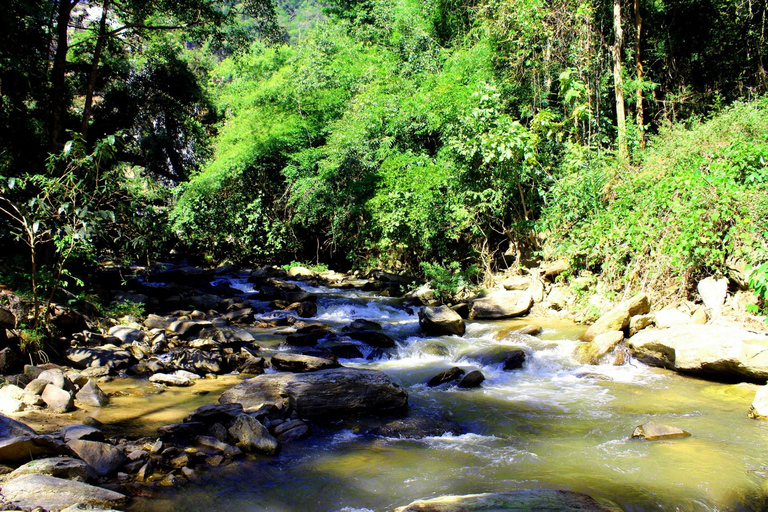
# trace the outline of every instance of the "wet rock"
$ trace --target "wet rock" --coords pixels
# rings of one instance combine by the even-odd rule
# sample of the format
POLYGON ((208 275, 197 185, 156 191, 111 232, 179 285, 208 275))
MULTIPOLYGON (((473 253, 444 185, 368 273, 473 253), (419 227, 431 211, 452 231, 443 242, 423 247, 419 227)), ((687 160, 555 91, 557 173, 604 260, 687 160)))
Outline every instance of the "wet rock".
POLYGON ((99 441, 104 441, 104 434, 98 428, 84 424, 71 424, 63 427, 60 432, 60 435, 65 442, 82 439, 84 440, 99 441))
POLYGON ((60 441, 47 436, 27 435, 11 437, 0 439, 0 462, 7 463, 23 463, 48 456, 63 455, 72 455, 72 450, 67 447, 67 445, 60 441))
POLYGON ((170 386, 187 387, 193 385, 194 383, 192 380, 186 377, 177 375, 170 374, 156 373, 149 378, 150 382, 162 384, 170 386))
POLYGON ((514 317, 523 315, 528 312, 533 304, 533 299, 531 293, 527 291, 517 290, 509 291, 503 290, 499 290, 490 293, 483 297, 473 301, 470 318, 481 319, 494 319, 514 317))
POLYGON ((768 419, 768 386, 763 386, 758 389, 748 412, 748 417, 754 419, 768 419))
POLYGON ((485 378, 484 374, 479 370, 473 370, 465 375, 461 380, 458 385, 459 387, 464 388, 473 388, 480 387, 485 378))
POLYGON ((220 354, 192 348, 181 348, 169 351, 170 359, 169 366, 199 374, 205 374, 212 373, 217 374, 222 372, 223 359, 220 354))
POLYGON ((410 417, 402 419, 396 419, 374 428, 367 431, 368 434, 378 436, 390 438, 411 439, 421 439, 427 437, 438 437, 447 434, 460 435, 465 432, 461 426, 452 422, 440 419, 419 417, 410 417))
POLYGON ((130 352, 113 345, 105 345, 98 348, 73 348, 66 351, 67 358, 76 368, 85 369, 89 367, 107 367, 113 369, 125 368, 131 365, 133 358, 130 352))
POLYGON ((54 412, 61 414, 71 411, 75 408, 73 396, 68 392, 54 385, 49 383, 46 387, 41 396, 42 399, 50 409, 54 412))
POLYGON ((124 343, 129 344, 138 341, 142 341, 145 336, 144 332, 138 329, 123 325, 117 325, 109 328, 108 334, 119 339, 124 343))
POLYGON ((752 332, 745 329, 708 324, 704 325, 691 324, 660 329, 646 329, 633 336, 626 343, 634 357, 646 364, 668 368, 684 373, 722 380, 753 380, 765 381, 768 377, 768 338, 765 334, 752 332))
POLYGON ((186 339, 199 334, 204 329, 213 327, 213 325, 210 321, 200 320, 178 320, 173 322, 169 325, 167 330, 178 335, 181 338, 186 339))
POLYGON ((679 428, 665 425, 653 422, 648 422, 636 427, 632 435, 633 438, 643 438, 649 440, 656 440, 671 439, 689 437, 690 433, 679 428))
POLYGON ((338 358, 347 359, 355 359, 364 357, 358 346, 353 343, 341 343, 329 347, 330 351, 338 358))
POLYGON ((396 346, 395 340, 389 336, 381 332, 367 330, 369 331, 353 331, 348 334, 351 338, 364 343, 375 348, 392 348, 396 346))
POLYGON ((590 342, 581 343, 577 348, 575 354, 577 359, 583 364, 597 365, 604 356, 612 352, 618 344, 624 340, 624 333, 621 331, 611 331, 598 335, 590 342))
POLYGON ((301 347, 311 347, 317 345, 320 339, 326 336, 327 332, 319 330, 303 334, 299 333, 288 335, 285 342, 287 345, 301 347))
POLYGON ((276 454, 279 449, 279 442, 271 435, 266 427, 254 418, 245 414, 241 414, 236 418, 228 430, 229 434, 236 440, 236 445, 246 451, 260 453, 268 455, 276 454))
POLYGON ((406 506, 397 508, 394 512, 493 512, 505 510, 524 512, 528 511, 575 512, 608 512, 612 509, 604 507, 587 495, 566 491, 539 489, 458 496, 446 496, 425 500, 416 501, 406 506))
POLYGON ((87 383, 84 385, 76 395, 76 399, 85 405, 95 407, 101 407, 106 406, 109 402, 109 398, 93 379, 88 379, 87 383))
POLYGON ((67 444, 78 456, 89 464, 96 472, 100 476, 106 476, 114 473, 129 461, 128 460, 122 449, 107 443, 82 439, 78 439, 67 442, 67 444))
POLYGON ((518 334, 534 336, 539 335, 542 331, 542 327, 535 325, 528 325, 521 328, 516 331, 518 334))
POLYGON ((591 341, 597 336, 606 332, 624 330, 629 326, 630 318, 637 315, 644 315, 648 313, 650 309, 650 301, 646 294, 642 293, 622 302, 613 309, 601 317, 592 325, 588 329, 581 338, 585 341, 591 341))
POLYGON ((509 352, 507 356, 503 359, 503 370, 507 371, 519 369, 523 367, 525 362, 526 356, 524 351, 520 349, 516 349, 509 352))
POLYGON ((317 305, 313 302, 308 301, 299 302, 293 303, 288 306, 287 310, 295 310, 298 315, 303 318, 307 318, 314 317, 317 313, 317 305))
POLYGON ((247 380, 224 393, 219 399, 220 403, 241 403, 247 413, 270 408, 287 413, 293 410, 302 418, 342 418, 357 414, 389 414, 401 411, 407 406, 407 392, 389 376, 379 371, 348 368, 336 368, 307 373, 290 373, 266 374, 247 380))
POLYGON ((283 422, 275 427, 272 432, 279 442, 283 443, 287 443, 302 439, 308 436, 311 431, 310 426, 302 420, 296 419, 283 422))
POLYGON ((5 483, 2 488, 4 498, 16 507, 26 509, 34 509, 38 507, 50 511, 61 510, 79 504, 94 507, 119 508, 126 504, 127 498, 122 494, 112 491, 80 482, 58 478, 47 475, 24 475, 5 483))
POLYGON ((213 404, 202 406, 197 409, 188 415, 185 421, 190 422, 197 422, 208 425, 216 423, 229 423, 244 412, 243 406, 238 403, 224 403, 220 404, 213 404))
POLYGON ((233 458, 242 454, 242 450, 240 448, 230 445, 210 436, 197 436, 195 439, 195 443, 200 446, 220 451, 228 458, 233 458))
POLYGON ((238 371, 242 374, 258 375, 264 373, 265 359, 261 357, 249 357, 239 366, 238 371))
POLYGON ((348 327, 353 331, 363 331, 380 330, 382 329, 382 325, 376 322, 364 319, 354 319, 348 327))
POLYGON ((271 359, 272 366, 275 370, 291 372, 310 372, 330 368, 336 368, 340 366, 337 360, 300 354, 284 352, 280 352, 273 355, 271 359))
POLYGON ((434 387, 438 386, 447 382, 452 382, 456 381, 465 375, 466 372, 462 369, 457 367, 452 367, 436 375, 430 379, 427 383, 427 387, 434 387))
POLYGON ((1 414, 0 415, 0 439, 12 437, 25 436, 35 436, 37 435, 36 431, 27 425, 21 422, 1 414))
POLYGON ((60 456, 40 459, 31 461, 21 466, 10 474, 9 478, 15 478, 23 475, 36 474, 42 474, 70 480, 87 481, 91 481, 96 479, 97 475, 93 469, 84 461, 71 457, 60 456))
POLYGON ((427 307, 419 311, 418 315, 420 328, 425 335, 431 336, 452 335, 463 336, 466 328, 465 323, 461 315, 447 306, 440 306, 438 307, 427 307))

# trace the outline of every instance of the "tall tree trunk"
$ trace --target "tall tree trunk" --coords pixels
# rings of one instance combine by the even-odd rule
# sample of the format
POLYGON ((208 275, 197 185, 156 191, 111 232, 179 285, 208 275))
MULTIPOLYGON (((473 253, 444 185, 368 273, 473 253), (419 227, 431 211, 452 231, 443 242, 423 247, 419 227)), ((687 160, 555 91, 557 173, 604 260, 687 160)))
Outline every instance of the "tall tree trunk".
POLYGON ((623 32, 621 22, 621 0, 614 0, 614 44, 611 49, 613 57, 613 67, 616 110, 618 138, 618 152, 620 158, 625 159, 628 155, 626 129, 626 125, 625 102, 623 89, 622 66, 622 62, 623 32))
POLYGON ((66 106, 65 89, 66 67, 68 47, 68 28, 72 10, 80 0, 59 0, 56 25, 56 51, 52 70, 51 113, 50 135, 51 151, 55 152, 61 147, 64 124, 64 117, 66 106))
POLYGON ((94 52, 89 80, 87 87, 82 119, 81 133, 85 139, 91 114, 93 99, 98 72, 98 68, 103 47, 107 37, 106 30, 106 24, 109 8, 110 0, 104 0, 100 22, 98 36, 95 47, 94 52))
POLYGON ((642 18, 640 12, 640 0, 634 0, 635 24, 636 33, 635 46, 635 60, 636 76, 638 84, 636 90, 636 121, 639 132, 639 140, 641 149, 645 147, 645 135, 643 130, 644 124, 644 117, 643 94, 642 90, 643 70, 640 54, 640 50, 642 26, 642 18))

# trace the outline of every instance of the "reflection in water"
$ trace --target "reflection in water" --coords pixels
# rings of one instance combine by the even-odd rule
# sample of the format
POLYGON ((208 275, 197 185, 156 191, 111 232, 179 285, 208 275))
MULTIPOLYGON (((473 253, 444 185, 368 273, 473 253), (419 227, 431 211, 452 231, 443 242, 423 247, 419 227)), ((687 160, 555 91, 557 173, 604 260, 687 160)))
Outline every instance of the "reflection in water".
MULTIPOLYGON (((311 292, 325 295, 319 302, 318 320, 339 328, 358 318, 379 321, 400 343, 389 359, 343 361, 345 365, 378 369, 398 378, 409 391, 411 414, 445 418, 460 424, 467 433, 412 440, 373 437, 337 427, 318 427, 311 438, 285 446, 276 458, 257 457, 206 473, 202 481, 163 493, 159 498, 134 501, 130 510, 283 511, 384 511, 426 497, 532 488, 555 488, 587 493, 604 503, 628 510, 761 510, 768 440, 768 422, 751 421, 745 416, 756 388, 751 385, 723 385, 687 378, 636 363, 625 366, 583 366, 571 357, 583 327, 545 319, 469 323, 465 337, 421 338, 416 317, 391 299, 378 299, 369 294, 314 287, 311 292), (481 389, 427 388, 423 383, 438 372, 453 366, 482 370, 487 379, 481 389), (691 432, 693 437, 663 442, 647 442, 628 439, 635 426, 650 420, 671 424, 691 432), (481 365, 479 354, 501 347, 523 349, 527 357, 524 369, 505 373, 499 364, 481 365), (546 327, 538 338, 511 332, 530 322, 546 327)), ((158 410, 135 414, 135 424, 153 425, 168 422, 156 400, 167 400, 168 406, 177 398, 193 409, 188 390, 181 390, 178 397, 165 393, 150 400, 158 410)), ((215 397, 237 377, 229 377, 208 383, 215 397)))

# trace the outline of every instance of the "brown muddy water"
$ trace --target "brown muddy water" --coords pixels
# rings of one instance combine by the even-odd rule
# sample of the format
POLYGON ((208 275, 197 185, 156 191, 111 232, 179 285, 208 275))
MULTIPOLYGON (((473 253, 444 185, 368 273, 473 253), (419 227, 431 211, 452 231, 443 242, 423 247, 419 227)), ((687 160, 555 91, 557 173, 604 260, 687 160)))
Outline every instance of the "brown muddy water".
MULTIPOLYGON (((310 438, 284 446, 278 457, 250 457, 230 466, 206 469, 198 481, 163 491, 153 498, 134 498, 129 511, 384 512, 418 499, 447 494, 463 494, 536 488, 563 489, 586 493, 603 503, 628 511, 768 510, 764 497, 768 467, 768 423, 746 418, 756 386, 748 384, 721 384, 683 377, 667 371, 649 368, 637 362, 623 366, 578 364, 572 356, 583 328, 563 321, 532 319, 498 322, 470 322, 465 337, 421 338, 416 317, 393 301, 365 294, 310 287, 322 295, 317 319, 339 328, 357 317, 378 321, 401 342, 387 359, 341 361, 348 366, 379 369, 398 379, 409 392, 410 414, 457 422, 466 432, 412 440, 376 437, 364 434, 362 427, 350 422, 317 427, 310 438), (428 388, 422 383, 450 366, 482 370, 487 379, 481 389, 428 388), (504 372, 499 365, 480 366, 476 351, 500 346, 522 348, 528 356, 523 370, 504 372), (690 438, 653 442, 628 439, 636 426, 650 420, 680 427, 692 433, 690 438), (546 329, 540 337, 516 335, 508 331, 536 321, 546 329)), ((148 397, 130 395, 117 399, 96 418, 138 433, 149 433, 160 425, 177 421, 199 405, 212 402, 240 377, 228 376, 148 397), (211 392, 207 395, 192 395, 201 388, 211 392)), ((114 380, 107 389, 141 390, 146 385, 114 380)), ((278 336, 255 331, 269 351, 277 348, 278 336)))

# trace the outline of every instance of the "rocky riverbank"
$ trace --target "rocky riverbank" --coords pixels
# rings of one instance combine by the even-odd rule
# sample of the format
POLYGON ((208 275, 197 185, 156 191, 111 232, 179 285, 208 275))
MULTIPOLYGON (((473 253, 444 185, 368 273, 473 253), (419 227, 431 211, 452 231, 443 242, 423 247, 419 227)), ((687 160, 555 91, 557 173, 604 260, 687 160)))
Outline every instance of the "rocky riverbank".
MULTIPOLYGON (((143 304, 150 313, 143 317, 122 317, 98 330, 89 319, 61 307, 59 313, 61 359, 53 363, 23 366, 11 348, 5 347, 1 363, 7 384, 0 389, 0 412, 18 417, 33 413, 56 418, 42 434, 3 415, 4 429, 0 436, 0 463, 6 464, 1 488, 8 507, 60 510, 75 505, 121 507, 130 495, 149 493, 153 487, 177 485, 198 479, 200 472, 251 454, 271 457, 284 445, 310 436, 317 422, 344 420, 356 416, 380 418, 366 424, 370 431, 417 438, 435 426, 400 417, 407 411, 408 393, 383 372, 342 367, 338 359, 386 358, 400 340, 372 320, 358 319, 340 328, 316 320, 318 295, 302 288, 375 290, 384 296, 398 296, 405 283, 400 277, 378 272, 369 279, 334 273, 319 274, 303 268, 244 270, 226 267, 208 271, 191 266, 160 268, 144 276, 129 279, 126 286, 112 291, 113 298, 143 304), (152 436, 112 435, 89 412, 107 406, 112 398, 102 388, 118 375, 146 379, 159 391, 180 386, 194 391, 202 380, 233 373, 250 378, 223 393, 218 401, 194 410, 183 421, 163 426, 152 436), (231 285, 236 281, 248 283, 249 294, 231 285)), ((700 286, 702 302, 654 311, 650 298, 642 293, 613 305, 589 295, 587 302, 601 305, 574 356, 586 364, 628 364, 633 357, 649 364, 703 377, 731 381, 764 381, 768 376, 768 341, 763 334, 726 323, 725 308, 736 300, 721 281, 700 286)), ((559 281, 560 265, 503 277, 497 287, 449 306, 438 306, 428 286, 406 294, 405 302, 417 314, 423 334, 464 336, 467 320, 495 320, 532 314, 581 318, 585 311, 573 297, 585 282, 587 291, 598 285, 588 280, 559 281)), ((467 373, 457 367, 431 377, 427 386, 454 385, 465 388, 481 386, 485 377, 478 369, 467 373)), ((524 365, 526 354, 519 349, 488 355, 510 372, 524 365)), ((516 334, 529 336, 541 329, 531 324, 516 334)), ((760 407, 753 406, 753 417, 763 417, 760 407)), ((461 431, 446 423, 444 431, 461 431)))

